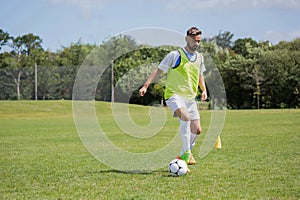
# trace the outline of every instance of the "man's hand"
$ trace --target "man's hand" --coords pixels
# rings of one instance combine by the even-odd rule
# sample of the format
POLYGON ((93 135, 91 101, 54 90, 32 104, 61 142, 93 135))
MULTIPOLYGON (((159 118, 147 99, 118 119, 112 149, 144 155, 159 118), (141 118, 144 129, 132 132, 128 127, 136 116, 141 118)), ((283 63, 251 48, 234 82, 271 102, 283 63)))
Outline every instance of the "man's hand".
POLYGON ((143 86, 139 91, 139 95, 142 96, 144 96, 147 91, 147 87, 143 86))
POLYGON ((144 96, 147 91, 147 89, 149 86, 153 81, 155 79, 159 76, 160 76, 160 75, 163 71, 158 68, 157 69, 156 67, 150 75, 148 79, 143 86, 139 91, 139 95, 142 96, 144 96))
POLYGON ((205 91, 203 91, 201 97, 201 101, 205 101, 207 98, 207 92, 205 91))

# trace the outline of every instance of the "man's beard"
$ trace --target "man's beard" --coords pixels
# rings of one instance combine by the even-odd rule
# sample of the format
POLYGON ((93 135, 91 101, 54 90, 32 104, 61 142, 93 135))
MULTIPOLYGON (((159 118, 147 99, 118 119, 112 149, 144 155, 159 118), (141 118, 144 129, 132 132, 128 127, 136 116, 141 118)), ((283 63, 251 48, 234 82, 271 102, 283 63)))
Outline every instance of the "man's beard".
POLYGON ((188 48, 193 51, 196 51, 197 47, 196 46, 192 46, 188 44, 187 43, 188 48))

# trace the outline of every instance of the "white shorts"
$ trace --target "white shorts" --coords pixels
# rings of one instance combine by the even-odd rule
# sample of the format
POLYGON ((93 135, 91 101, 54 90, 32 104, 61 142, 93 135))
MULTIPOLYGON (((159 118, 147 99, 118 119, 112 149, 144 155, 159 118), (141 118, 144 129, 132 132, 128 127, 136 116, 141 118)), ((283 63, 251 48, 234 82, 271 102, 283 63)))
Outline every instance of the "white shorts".
POLYGON ((173 95, 173 96, 169 98, 166 102, 167 106, 172 110, 174 116, 175 111, 180 108, 186 109, 188 111, 190 118, 190 120, 195 120, 200 119, 200 116, 198 111, 197 104, 195 100, 188 100, 178 95, 173 95))

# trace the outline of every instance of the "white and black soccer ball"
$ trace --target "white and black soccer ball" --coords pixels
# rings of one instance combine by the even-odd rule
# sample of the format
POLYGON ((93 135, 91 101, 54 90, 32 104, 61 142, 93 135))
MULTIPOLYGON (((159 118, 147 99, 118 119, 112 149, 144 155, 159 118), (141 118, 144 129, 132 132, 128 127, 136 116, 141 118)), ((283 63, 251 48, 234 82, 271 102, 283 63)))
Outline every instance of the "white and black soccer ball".
POLYGON ((186 174, 187 173, 187 169, 188 169, 187 165, 185 161, 180 159, 176 159, 172 160, 169 164, 168 169, 169 167, 169 171, 172 176, 182 176, 186 174))

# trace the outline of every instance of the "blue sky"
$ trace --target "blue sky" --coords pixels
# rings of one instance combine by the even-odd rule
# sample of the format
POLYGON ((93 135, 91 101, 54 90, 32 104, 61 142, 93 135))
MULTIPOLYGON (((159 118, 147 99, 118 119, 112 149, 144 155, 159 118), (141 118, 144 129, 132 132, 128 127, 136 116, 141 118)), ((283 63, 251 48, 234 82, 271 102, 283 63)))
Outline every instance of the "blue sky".
POLYGON ((275 44, 282 40, 290 41, 300 36, 300 0, 138 0, 25 0, 2 0, 1 4, 0 23, 0 28, 7 32, 14 37, 28 33, 32 33, 41 37, 43 41, 43 48, 55 51, 76 42, 80 39, 84 43, 98 44, 112 36, 131 29, 147 27, 152 27, 165 28, 184 33, 191 26, 196 26, 203 30, 203 37, 211 37, 218 34, 221 31, 229 31, 234 34, 234 40, 240 38, 250 37, 258 41, 268 40, 275 44))

